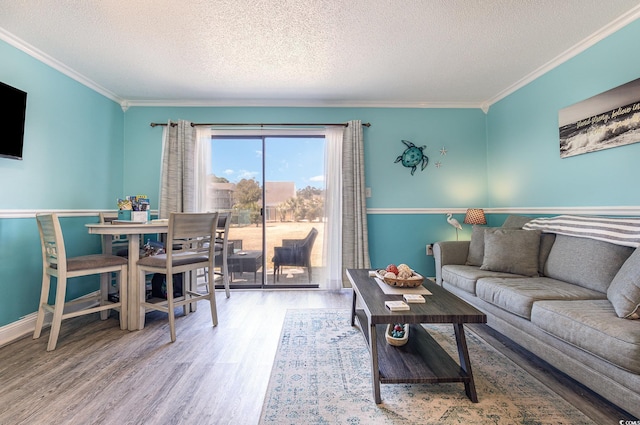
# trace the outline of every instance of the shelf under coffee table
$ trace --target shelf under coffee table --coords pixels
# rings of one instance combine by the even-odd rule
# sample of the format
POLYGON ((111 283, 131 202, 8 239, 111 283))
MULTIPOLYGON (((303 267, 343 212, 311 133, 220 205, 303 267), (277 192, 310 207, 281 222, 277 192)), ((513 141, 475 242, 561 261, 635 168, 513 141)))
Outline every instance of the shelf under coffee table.
POLYGON ((486 315, 448 292, 430 280, 426 280, 424 286, 434 295, 428 295, 426 304, 410 304, 411 311, 390 312, 384 305, 385 300, 402 300, 402 295, 388 295, 383 292, 373 278, 368 276, 368 270, 348 269, 347 274, 353 286, 352 325, 358 324, 368 344, 371 355, 373 394, 376 403, 381 403, 379 383, 391 384, 398 383, 433 383, 456 382, 464 383, 467 396, 474 402, 478 401, 463 327, 463 323, 486 323, 486 315), (431 336, 420 324, 423 323, 451 323, 454 327, 460 363, 459 365, 431 336), (385 338, 386 325, 390 323, 410 323, 409 339, 406 345, 398 347, 387 344, 385 338))

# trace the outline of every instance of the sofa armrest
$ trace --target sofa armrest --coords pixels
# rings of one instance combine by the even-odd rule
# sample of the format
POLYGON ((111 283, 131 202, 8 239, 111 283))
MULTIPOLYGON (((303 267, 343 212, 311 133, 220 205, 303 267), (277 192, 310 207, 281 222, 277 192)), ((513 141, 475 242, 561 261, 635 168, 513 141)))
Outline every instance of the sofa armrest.
POLYGON ((442 285, 442 275, 441 270, 442 266, 451 264, 460 265, 465 265, 467 258, 469 249, 470 241, 442 241, 440 242, 436 242, 433 247, 433 252, 435 261, 436 281, 438 285, 442 285))

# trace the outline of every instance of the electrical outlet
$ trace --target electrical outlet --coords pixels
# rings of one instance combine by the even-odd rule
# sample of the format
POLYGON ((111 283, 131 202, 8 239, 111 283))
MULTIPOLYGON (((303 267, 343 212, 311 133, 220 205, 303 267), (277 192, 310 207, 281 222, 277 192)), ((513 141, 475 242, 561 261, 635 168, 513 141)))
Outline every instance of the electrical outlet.
POLYGON ((426 247, 426 255, 429 256, 433 256, 433 246, 432 244, 428 244, 426 247))

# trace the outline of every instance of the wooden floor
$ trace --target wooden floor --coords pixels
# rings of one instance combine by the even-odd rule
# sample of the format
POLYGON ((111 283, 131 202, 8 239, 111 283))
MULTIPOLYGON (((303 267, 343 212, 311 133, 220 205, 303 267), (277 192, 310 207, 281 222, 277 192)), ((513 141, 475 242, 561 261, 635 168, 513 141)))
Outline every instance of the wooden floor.
MULTIPOLYGON (((0 424, 199 424, 257 424, 260 414, 286 310, 293 308, 350 308, 351 291, 329 292, 316 290, 256 291, 233 291, 229 300, 220 291, 217 298, 219 326, 212 328, 207 303, 200 303, 197 312, 177 318, 177 341, 171 345, 166 315, 156 312, 147 314, 147 325, 142 332, 120 331, 116 317, 100 322, 96 314, 67 320, 63 324, 57 348, 54 352, 46 353, 48 331, 37 341, 28 337, 0 348, 0 424)), ((483 325, 473 326, 474 331, 524 367, 559 394, 574 404, 598 424, 612 423, 633 419, 561 374, 548 371, 548 367, 483 325)))

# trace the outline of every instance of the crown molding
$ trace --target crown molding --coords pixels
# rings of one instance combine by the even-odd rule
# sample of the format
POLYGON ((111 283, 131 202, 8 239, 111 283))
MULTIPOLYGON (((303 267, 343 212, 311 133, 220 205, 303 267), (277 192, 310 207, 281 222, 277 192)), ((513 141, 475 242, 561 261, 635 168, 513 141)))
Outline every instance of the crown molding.
POLYGON ((40 50, 22 40, 0 27, 0 39, 56 70, 93 90, 111 100, 117 103, 121 103, 125 100, 120 97, 62 63, 40 50))
POLYGON ((601 29, 554 58, 534 71, 500 92, 495 96, 483 102, 483 106, 486 105, 488 112, 488 107, 508 96, 543 75, 586 50, 627 25, 636 20, 640 17, 640 4, 601 29))
POLYGON ((141 107, 301 107, 316 108, 321 107, 344 108, 396 108, 419 109, 481 109, 483 104, 474 102, 393 102, 373 101, 369 102, 359 101, 335 101, 313 100, 293 100, 289 99, 279 100, 272 99, 258 100, 245 99, 241 100, 225 99, 219 100, 202 100, 198 101, 188 100, 127 100, 121 103, 126 104, 127 108, 136 106, 141 107))

